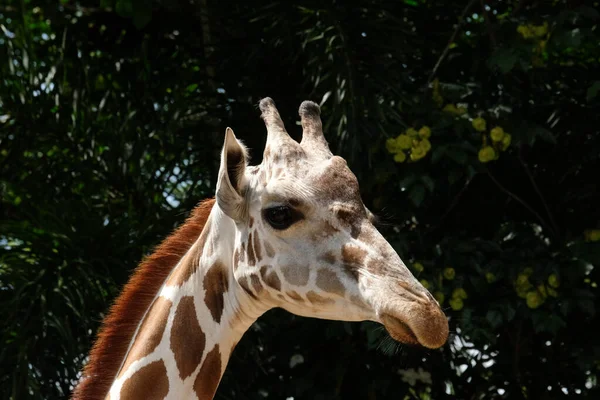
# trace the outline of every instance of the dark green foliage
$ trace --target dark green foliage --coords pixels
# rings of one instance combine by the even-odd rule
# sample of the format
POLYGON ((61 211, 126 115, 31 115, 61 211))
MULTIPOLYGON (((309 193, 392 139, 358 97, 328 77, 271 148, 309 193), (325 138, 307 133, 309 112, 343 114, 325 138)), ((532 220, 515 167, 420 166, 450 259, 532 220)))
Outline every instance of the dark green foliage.
POLYGON ((141 1, 135 0, 69 1, 7 1, 0 8, 0 398, 59 399, 68 395, 105 312, 139 260, 180 223, 198 201, 213 195, 220 148, 227 125, 252 149, 253 162, 259 162, 266 135, 256 105, 264 95, 275 99, 291 135, 298 139, 297 106, 307 98, 321 103, 326 135, 333 151, 346 157, 360 181, 366 205, 382 217, 382 231, 414 271, 442 301, 450 319, 453 337, 441 351, 396 346, 376 323, 353 324, 308 319, 273 310, 259 320, 237 346, 216 397, 222 399, 343 399, 350 398, 461 399, 598 397, 599 340, 592 327, 597 325, 600 205, 599 19, 595 1, 359 1, 351 7, 332 0, 291 2, 141 1), (431 128, 431 150, 418 161, 397 163, 386 148, 386 140, 423 125, 431 128), (482 146, 491 144, 489 130, 498 125, 513 136, 510 145, 493 161, 482 163, 478 155, 482 146), (471 119, 485 118, 487 132, 475 131, 471 119), (463 116, 448 111, 447 104, 466 107, 463 116), (443 278, 448 267, 454 268, 453 279, 443 278), (459 288, 468 296, 456 301, 459 288))

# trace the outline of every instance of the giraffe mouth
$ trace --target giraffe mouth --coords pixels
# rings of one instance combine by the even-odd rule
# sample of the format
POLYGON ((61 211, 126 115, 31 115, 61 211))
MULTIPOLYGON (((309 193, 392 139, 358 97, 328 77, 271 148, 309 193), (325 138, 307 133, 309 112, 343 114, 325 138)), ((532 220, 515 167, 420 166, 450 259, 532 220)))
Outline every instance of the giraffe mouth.
POLYGON ((385 314, 381 319, 384 326, 386 330, 394 340, 407 344, 420 344, 420 343, 416 335, 410 327, 406 323, 395 317, 385 314))

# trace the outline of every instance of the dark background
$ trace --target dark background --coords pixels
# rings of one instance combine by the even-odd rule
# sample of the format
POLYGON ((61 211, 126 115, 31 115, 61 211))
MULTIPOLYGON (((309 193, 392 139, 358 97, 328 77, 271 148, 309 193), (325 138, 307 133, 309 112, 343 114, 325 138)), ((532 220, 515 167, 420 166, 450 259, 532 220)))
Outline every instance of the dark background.
POLYGON ((103 316, 138 261, 183 221, 198 200, 214 195, 219 152, 227 125, 251 148, 254 163, 260 162, 266 134, 256 105, 263 96, 273 97, 292 136, 299 139, 297 108, 307 98, 321 103, 326 135, 334 152, 345 157, 358 177, 366 205, 381 217, 381 230, 413 270, 441 302, 450 319, 452 334, 449 344, 437 351, 395 345, 377 324, 332 322, 296 317, 279 310, 270 311, 255 324, 237 347, 217 393, 216 399, 503 399, 599 398, 597 381, 600 356, 596 317, 600 227, 600 130, 600 49, 598 1, 460 0, 241 2, 204 0, 144 1, 140 0, 60 1, 3 0, 0 11, 0 399, 60 399, 69 395, 103 316), (394 161, 394 139, 409 128, 431 127, 430 150, 418 160, 394 161), (505 150, 489 136, 496 125, 512 136, 505 150), (483 133, 474 128, 473 119, 480 117, 488 123, 483 133), (480 150, 493 147, 498 159, 487 160, 480 150))

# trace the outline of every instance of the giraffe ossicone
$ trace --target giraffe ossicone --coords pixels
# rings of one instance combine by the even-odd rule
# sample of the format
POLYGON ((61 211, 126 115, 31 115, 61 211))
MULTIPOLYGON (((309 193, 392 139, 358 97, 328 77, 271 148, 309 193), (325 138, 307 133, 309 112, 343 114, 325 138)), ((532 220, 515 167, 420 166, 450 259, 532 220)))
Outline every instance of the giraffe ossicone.
POLYGON ((246 148, 227 127, 222 153, 215 199, 202 202, 189 219, 145 260, 134 274, 106 318, 80 382, 73 394, 74 399, 212 399, 233 349, 244 333, 258 317, 271 308, 281 307, 297 315, 344 321, 375 321, 383 324, 392 337, 400 342, 438 349, 448 338, 448 321, 435 299, 414 277, 391 246, 372 224, 370 213, 361 200, 357 179, 342 158, 332 154, 323 135, 319 105, 309 101, 303 102, 299 110, 303 132, 300 144, 288 135, 273 100, 265 98, 259 104, 268 135, 261 165, 249 166, 246 148))

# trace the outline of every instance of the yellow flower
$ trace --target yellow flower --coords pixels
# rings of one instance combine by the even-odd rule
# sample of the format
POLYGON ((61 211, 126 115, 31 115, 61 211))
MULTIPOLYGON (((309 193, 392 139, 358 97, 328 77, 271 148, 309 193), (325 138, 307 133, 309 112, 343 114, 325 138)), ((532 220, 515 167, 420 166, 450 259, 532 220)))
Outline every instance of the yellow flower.
POLYGON ((450 104, 446 104, 442 110, 442 111, 451 113, 456 114, 457 110, 457 108, 455 104, 449 103, 450 104))
POLYGON ((533 309, 537 308, 541 305, 543 304, 544 300, 540 293, 537 291, 531 291, 527 293, 526 298, 526 303, 529 308, 533 309))
POLYGON ((484 119, 480 117, 473 119, 472 124, 472 125, 477 131, 482 132, 486 130, 486 123, 485 119, 484 119))
POLYGON ((448 280, 453 280, 455 277, 455 272, 454 268, 450 267, 446 267, 443 271, 443 276, 448 280))
POLYGON ((420 281, 421 285, 426 289, 429 289, 430 285, 428 281, 424 279, 420 281))
POLYGON ((544 300, 548 295, 547 289, 545 285, 543 284, 541 284, 537 286, 537 289, 540 294, 544 300))
POLYGON ((497 126, 490 131, 490 136, 493 142, 501 142, 504 136, 504 131, 502 127, 497 126))
POLYGON ((528 292, 531 287, 532 289, 532 285, 529 281, 529 277, 530 276, 525 273, 521 273, 523 274, 519 274, 515 282, 515 287, 517 295, 522 298, 526 298, 528 292))
POLYGON ((398 151, 394 156, 394 161, 398 163, 402 163, 406 160, 406 156, 404 152, 400 151, 398 151))
POLYGON ((410 156, 411 160, 416 161, 422 158, 426 155, 426 153, 419 145, 418 147, 414 147, 412 148, 410 156))
POLYGON ((425 269, 424 268, 422 264, 418 262, 417 262, 413 264, 413 269, 418 272, 420 273, 421 272, 425 269))
POLYGON ((411 137, 416 137, 418 136, 418 132, 413 128, 409 128, 406 130, 406 134, 411 137))
POLYGON ((464 299, 468 298, 468 296, 466 292, 463 288, 458 288, 454 289, 452 294, 452 298, 457 298, 464 299))
POLYGON ((489 283, 491 283, 495 281, 496 280, 496 276, 492 273, 491 272, 487 272, 485 275, 486 281, 489 283))
POLYGON ((557 288, 560 286, 560 282, 558 278, 555 274, 552 274, 548 276, 548 284, 553 288, 557 288))
POLYGON ((600 229, 592 229, 584 231, 584 237, 586 242, 595 242, 600 241, 600 229))
POLYGON ((504 135, 502 139, 502 144, 501 148, 503 151, 507 149, 510 146, 511 142, 511 135, 507 133, 504 133, 504 135))
POLYGON ((530 285, 529 278, 529 276, 525 273, 521 273, 523 274, 519 274, 516 281, 516 285, 519 286, 525 286, 530 285))
POLYGON ((530 30, 533 31, 533 34, 538 37, 542 37, 546 35, 548 31, 548 22, 546 21, 542 24, 544 25, 535 26, 531 26, 530 30))
POLYGON ((519 25, 517 29, 517 31, 522 37, 526 39, 534 37, 534 33, 530 25, 519 25))
POLYGON ((431 150, 431 145, 430 141, 426 138, 423 138, 419 144, 419 147, 426 153, 431 150))
POLYGON ((482 148, 481 148, 478 154, 478 158, 480 162, 485 163, 494 160, 496 153, 494 149, 490 146, 486 146, 482 148))
POLYGON ((455 115, 460 115, 458 116, 465 114, 467 110, 463 107, 457 107, 455 104, 449 103, 441 110, 455 115))
POLYGON ((555 297, 559 296, 558 295, 557 291, 553 288, 551 287, 547 287, 546 289, 549 296, 555 297))
POLYGON ((394 153, 398 151, 399 147, 396 139, 392 138, 390 138, 386 140, 386 145, 385 143, 386 148, 389 153, 394 153))
POLYGON ((517 286, 516 289, 517 296, 521 298, 526 298, 529 288, 524 286, 517 286))
POLYGON ((444 293, 440 291, 436 291, 433 295, 434 297, 438 302, 441 306, 444 303, 445 297, 444 293))
POLYGON ((454 311, 458 311, 462 309, 464 307, 464 303, 462 299, 460 298, 452 298, 449 302, 449 303, 451 307, 454 311))
POLYGON ((411 141, 410 137, 405 134, 401 134, 396 138, 396 142, 399 148, 399 149, 406 150, 411 148, 411 141))
POLYGON ((431 135, 431 129, 427 126, 422 126, 418 132, 418 134, 423 138, 428 139, 431 135))

